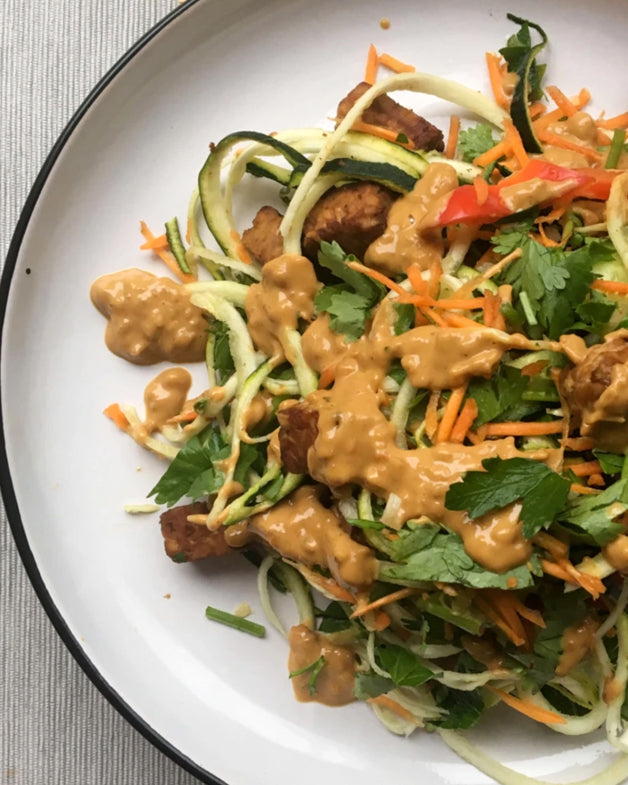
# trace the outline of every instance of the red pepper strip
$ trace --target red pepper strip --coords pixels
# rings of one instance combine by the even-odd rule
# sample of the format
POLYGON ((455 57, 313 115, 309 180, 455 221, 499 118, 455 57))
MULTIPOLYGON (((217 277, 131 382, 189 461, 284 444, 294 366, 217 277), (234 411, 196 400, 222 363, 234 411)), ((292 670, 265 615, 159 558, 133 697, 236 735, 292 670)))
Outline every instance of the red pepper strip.
MULTIPOLYGON (((502 201, 501 191, 505 188, 534 180, 542 180, 559 184, 568 181, 573 182, 573 188, 569 188, 569 193, 573 195, 574 189, 587 189, 603 191, 605 187, 609 189, 612 178, 605 176, 599 178, 599 184, 591 173, 605 170, 573 169, 563 167, 538 159, 531 159, 522 170, 506 178, 496 185, 490 185, 488 197, 482 204, 478 203, 476 188, 470 185, 464 185, 454 189, 444 203, 440 211, 424 224, 425 228, 443 226, 454 223, 490 223, 513 213, 513 209, 502 201)), ((557 195, 563 195, 566 191, 559 189, 557 195)))
POLYGON ((590 181, 580 186, 570 194, 574 198, 581 198, 605 201, 609 198, 612 183, 615 177, 625 172, 625 170, 605 169, 584 169, 575 171, 581 172, 585 172, 589 175, 590 181))

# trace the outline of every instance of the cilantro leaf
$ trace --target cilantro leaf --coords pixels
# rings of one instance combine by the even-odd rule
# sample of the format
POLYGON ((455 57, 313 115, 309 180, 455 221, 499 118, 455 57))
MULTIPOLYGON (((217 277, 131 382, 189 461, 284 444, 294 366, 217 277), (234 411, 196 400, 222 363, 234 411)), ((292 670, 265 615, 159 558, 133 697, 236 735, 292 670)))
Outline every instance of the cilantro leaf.
POLYGON ((400 686, 417 687, 429 680, 434 675, 433 671, 421 662, 410 650, 400 646, 391 644, 385 644, 377 647, 376 652, 376 657, 381 667, 389 673, 395 685, 400 686))
POLYGON ((606 489, 602 494, 581 498, 567 506, 560 516, 560 520, 570 524, 586 534, 599 546, 606 545, 624 531, 624 525, 615 521, 628 510, 628 479, 621 479, 606 489))
POLYGON ((354 692, 355 697, 359 700, 365 701, 388 692, 393 689, 395 685, 393 681, 374 673, 356 673, 355 677, 354 692))
POLYGON ((593 453, 601 465, 602 471, 606 474, 616 474, 622 471, 626 456, 617 454, 609 453, 594 449, 593 453))
POLYGON ((412 329, 415 325, 415 307, 411 304, 405 303, 394 303, 393 306, 397 316, 394 328, 395 335, 399 335, 412 329))
POLYGON ((217 491, 224 484, 224 474, 218 467, 218 462, 228 456, 228 448, 218 440, 207 436, 207 430, 191 438, 181 449, 153 489, 149 492, 148 496, 155 496, 156 503, 172 506, 184 496, 189 496, 195 500, 217 491))
POLYGON ((319 627, 319 632, 330 633, 345 630, 351 628, 352 624, 348 617, 348 613, 340 602, 336 601, 331 601, 325 609, 321 610, 317 610, 316 614, 321 620, 319 627))
POLYGON ((458 147, 464 161, 471 163, 476 158, 493 147, 497 143, 493 136, 490 125, 479 123, 467 129, 461 130, 459 134, 458 147))
POLYGON ((371 299, 373 303, 385 295, 385 288, 379 283, 347 266, 346 261, 358 261, 356 256, 345 254, 337 242, 330 243, 323 241, 318 254, 318 264, 331 271, 334 276, 347 284, 354 291, 367 299, 371 299))
POLYGON ((326 312, 330 314, 330 327, 334 332, 343 334, 351 341, 357 340, 364 333, 366 321, 370 314, 372 300, 352 291, 348 286, 342 284, 325 287, 319 291, 315 298, 315 306, 319 312, 326 312))
MULTIPOLYGON (((379 568, 379 578, 393 583, 397 581, 438 581, 444 583, 456 583, 476 588, 512 588, 513 578, 517 588, 525 588, 532 585, 533 581, 530 571, 526 566, 521 566, 504 573, 496 573, 486 570, 472 560, 466 552, 459 536, 453 533, 442 533, 437 535, 428 546, 409 555, 404 563, 382 563, 379 568)), ((536 570, 535 558, 530 562, 536 570)))
POLYGON ((471 728, 479 719, 484 712, 485 706, 481 698, 477 693, 470 691, 464 691, 448 688, 440 684, 435 691, 435 699, 439 707, 447 710, 447 716, 443 719, 432 721, 432 725, 444 728, 465 730, 471 728))
POLYGON ((446 497, 446 506, 452 510, 467 510, 470 518, 477 518, 487 513, 504 507, 518 500, 523 500, 520 515, 523 526, 523 534, 527 539, 535 535, 541 528, 549 526, 566 502, 571 482, 551 470, 544 464, 521 458, 502 459, 492 458, 482 462, 485 472, 477 471, 467 472, 463 480, 451 486, 446 497))
POLYGON ((528 379, 521 374, 520 370, 502 364, 492 378, 488 379, 477 378, 472 380, 468 389, 468 396, 474 399, 478 407, 478 415, 475 422, 476 427, 496 419, 502 420, 510 418, 505 416, 506 412, 520 402, 522 394, 528 383, 528 379))
POLYGON ((214 320, 211 324, 210 331, 214 336, 214 368, 220 374, 220 378, 226 378, 234 372, 234 362, 231 353, 229 341, 229 330, 226 324, 219 320, 214 320))

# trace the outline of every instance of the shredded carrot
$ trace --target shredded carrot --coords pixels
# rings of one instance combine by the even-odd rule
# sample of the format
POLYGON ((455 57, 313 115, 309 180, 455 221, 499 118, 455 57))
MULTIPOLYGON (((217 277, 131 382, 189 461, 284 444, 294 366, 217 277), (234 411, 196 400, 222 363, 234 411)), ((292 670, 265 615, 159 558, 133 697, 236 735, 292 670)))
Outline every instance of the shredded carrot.
MULTIPOLYGON (((547 127, 551 124, 559 120, 566 115, 562 109, 558 108, 546 113, 541 117, 535 120, 533 124, 536 133, 547 127)), ((569 99, 574 108, 578 111, 585 107, 591 98, 590 93, 585 87, 580 92, 578 96, 569 99)))
POLYGON ((196 411, 194 409, 184 412, 183 412, 168 419, 166 422, 174 424, 182 422, 190 422, 196 419, 197 415, 196 411))
POLYGON ((342 587, 335 581, 333 579, 324 577, 317 574, 313 573, 316 577, 316 581, 318 581, 320 586, 326 591, 331 594, 339 600, 348 603, 355 604, 356 600, 355 596, 350 592, 342 587))
POLYGON ((597 279, 591 284, 591 288, 600 291, 613 294, 628 295, 628 283, 613 281, 602 279, 597 279))
POLYGON ((591 449, 595 446, 594 440, 588 437, 570 437, 562 440, 562 446, 566 449, 576 452, 587 451, 591 449))
POLYGON ((457 115, 452 115, 450 119, 449 130, 447 141, 444 152, 444 154, 447 158, 452 159, 455 157, 459 137, 460 127, 460 117, 457 115))
POLYGON ((463 444, 478 414, 478 407, 476 401, 472 398, 467 398, 463 407, 453 427, 449 440, 454 443, 463 444))
POLYGON ((560 567, 564 569, 566 573, 570 575, 574 582, 582 587, 596 599, 602 594, 606 592, 606 588, 600 579, 595 576, 586 574, 581 572, 566 558, 556 559, 560 567))
POLYGON ((412 713, 396 701, 383 694, 376 697, 367 699, 368 703, 377 705, 394 713, 408 721, 416 724, 416 720, 412 713))
POLYGON ((418 589, 412 588, 405 588, 393 592, 363 606, 359 606, 350 616, 351 619, 360 617, 366 613, 380 608, 384 606, 408 597, 416 593, 418 589))
POLYGON ((442 318, 446 326, 461 328, 466 328, 483 329, 484 325, 458 313, 452 313, 446 312, 442 314, 442 318))
POLYGON ((487 600, 478 593, 474 597, 474 602, 483 613, 517 646, 524 646, 527 642, 526 638, 519 635, 513 630, 496 610, 492 606, 487 600))
POLYGON ((427 307, 423 309, 423 313, 437 325, 443 327, 450 326, 446 320, 447 319, 432 308, 427 308, 427 307))
POLYGON ((414 291, 418 294, 425 294, 427 290, 427 284, 422 275, 422 271, 420 267, 417 263, 413 263, 407 268, 406 273, 414 291))
POLYGON ((601 473, 602 468, 598 460, 592 460, 594 461, 583 462, 572 464, 568 464, 567 467, 576 477, 586 477, 597 473, 601 473))
POLYGON ((236 243, 236 252, 239 259, 243 262, 247 264, 252 264, 252 260, 250 255, 243 243, 240 235, 234 228, 230 232, 230 236, 232 240, 236 243))
POLYGON ((486 429, 484 424, 474 431, 470 430, 467 435, 468 439, 470 440, 473 445, 477 445, 485 441, 486 435, 486 429))
POLYGON ((380 632, 390 626, 391 622, 391 617, 384 611, 379 611, 375 616, 374 622, 374 626, 376 631, 380 632))
POLYGON ((371 44, 368 51, 366 66, 365 70, 364 81, 370 85, 373 85, 377 77, 378 61, 378 55, 375 46, 371 44))
POLYGON ((603 147, 611 144, 611 137, 598 127, 596 134, 596 142, 599 147, 603 147))
POLYGON ((565 724, 566 720, 558 714, 538 706, 530 701, 519 698, 489 684, 484 687, 499 697, 502 702, 533 720, 546 724, 565 724))
POLYGON ((494 328, 501 303, 500 298, 496 295, 489 292, 486 292, 484 296, 485 303, 484 304, 484 310, 483 319, 485 326, 494 328))
POLYGON ((318 389, 325 389, 331 386, 335 379, 335 364, 332 364, 325 367, 322 372, 319 378, 318 389))
POLYGON ((566 95, 556 86, 550 85, 545 88, 547 93, 565 116, 570 117, 574 115, 577 111, 576 107, 566 95))
POLYGON ((611 118, 605 119, 599 119, 597 122, 598 127, 610 130, 614 130, 617 128, 628 128, 628 112, 626 112, 611 118))
POLYGON ((542 547, 556 559, 563 559, 567 558, 569 550, 568 545, 552 535, 544 531, 540 531, 533 537, 532 541, 542 547))
POLYGON ((365 133, 399 144, 399 145, 408 149, 414 149, 414 145, 411 141, 403 142, 399 142, 399 133, 383 127, 361 121, 356 121, 352 127, 353 131, 365 133))
POLYGON ((500 272, 511 262, 521 257, 523 252, 519 247, 512 252, 493 265, 478 276, 470 280, 457 290, 457 297, 464 297, 469 295, 477 288, 500 272))
POLYGON ((601 473, 595 473, 597 474, 592 474, 588 477, 587 482, 587 486, 593 486, 602 487, 606 484, 603 477, 601 473))
POLYGON ((406 296, 407 292, 398 284, 388 277, 381 273, 358 262, 351 261, 347 262, 347 266, 354 270, 359 272, 377 281, 393 291, 401 295, 406 296))
POLYGON ((446 310, 481 310, 485 308, 485 301, 484 297, 458 299, 450 298, 445 298, 437 300, 425 295, 412 295, 404 294, 399 297, 399 302, 413 304, 419 307, 434 307, 446 310))
POLYGON ((586 486, 576 483, 571 483, 570 490, 575 493, 582 495, 593 495, 601 493, 599 490, 586 486))
POLYGON ((480 167, 484 167, 492 163, 502 157, 511 154, 512 150, 509 139, 504 139, 491 148, 474 159, 473 163, 480 167))
POLYGON ((539 101, 537 101, 530 106, 529 110, 530 118, 534 120, 540 117, 546 113, 547 109, 545 105, 539 101))
POLYGON ((493 52, 486 52, 485 56, 491 87, 496 103, 503 109, 508 109, 510 103, 504 91, 503 77, 500 56, 493 52))
POLYGON ((440 286, 440 279, 443 273, 443 271, 440 259, 436 258, 431 264, 429 270, 429 281, 427 285, 427 290, 429 295, 436 298, 438 294, 440 286))
POLYGON ((415 314, 415 326, 422 326, 429 325, 429 320, 421 310, 418 307, 415 314))
POLYGON ((439 443, 448 441, 459 414, 464 397, 466 393, 467 385, 456 388, 452 391, 447 403, 437 431, 436 442, 439 443))
POLYGON ((153 240, 147 241, 140 246, 140 250, 160 250, 169 248, 168 238, 166 234, 161 234, 163 235, 155 236, 153 240))
POLYGON ((537 131, 538 139, 547 144, 580 153, 591 161, 597 162, 601 162, 603 159, 603 155, 593 148, 586 145, 578 144, 567 139, 562 135, 553 133, 544 129, 537 131))
POLYGON ((503 122, 505 133, 519 166, 523 169, 529 161, 529 158, 518 131, 510 118, 506 118, 503 122))
POLYGON ((545 231, 544 224, 540 223, 538 226, 539 240, 544 247, 549 248, 561 247, 562 242, 556 241, 548 237, 545 231))
POLYGON ((530 422, 520 421, 489 423, 486 426, 486 436, 532 436, 547 435, 561 433, 564 425, 563 420, 559 420, 552 422, 530 422))
POLYGON ((549 361, 543 360, 537 360, 539 361, 533 362, 521 369, 521 375, 526 376, 532 378, 538 375, 547 365, 549 361))
POLYGON ((524 640, 526 645, 528 642, 526 632, 518 615, 513 603, 513 596, 511 592, 507 590, 489 590, 484 593, 490 602, 515 634, 520 638, 524 640))
POLYGON ((112 420, 117 427, 126 432, 130 429, 130 424, 120 407, 118 403, 114 403, 105 408, 102 413, 112 420))
POLYGON ((473 186, 475 190, 477 202, 480 206, 485 204, 489 196, 489 185, 485 178, 481 175, 477 175, 473 180, 473 186))
POLYGON ((541 628, 546 628, 546 624, 540 612, 530 608, 523 603, 517 596, 512 596, 512 603, 518 615, 535 625, 541 628))
POLYGON ((402 61, 387 53, 382 53, 379 57, 379 63, 383 66, 397 73, 412 73, 416 71, 415 67, 402 61))
POLYGON ((544 572, 554 577, 567 583, 573 584, 577 584, 568 573, 557 563, 546 559, 540 559, 541 565, 544 572))
MULTIPOLYGON (((180 268, 174 256, 170 250, 162 249, 156 247, 152 249, 168 267, 173 274, 183 283, 189 283, 196 280, 195 276, 184 273, 180 268)), ((153 233, 149 230, 145 222, 141 220, 140 225, 140 230, 147 242, 154 243, 157 239, 153 233)))
POLYGON ((440 391, 432 391, 430 395, 426 409, 425 419, 426 433, 429 439, 433 442, 436 435, 438 427, 438 416, 437 416, 440 397, 440 391))

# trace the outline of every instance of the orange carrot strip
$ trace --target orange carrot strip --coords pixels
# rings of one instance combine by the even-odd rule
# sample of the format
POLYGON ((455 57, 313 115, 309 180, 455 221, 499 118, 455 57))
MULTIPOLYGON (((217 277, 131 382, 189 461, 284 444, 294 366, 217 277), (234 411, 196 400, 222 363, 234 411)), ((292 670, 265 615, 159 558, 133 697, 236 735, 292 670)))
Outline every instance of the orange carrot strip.
POLYGON ((382 53, 379 57, 379 63, 388 68, 396 73, 411 73, 416 71, 415 67, 402 61, 387 53, 382 53))
POLYGON ((378 63, 378 55, 375 46, 371 44, 368 51, 366 66, 365 70, 364 81, 370 85, 374 84, 377 75, 378 63))
POLYGON ((591 284, 591 288, 596 290, 613 294, 628 295, 628 283, 598 279, 591 284))
POLYGON ((385 275, 358 262, 351 261, 346 264, 353 269, 377 281, 398 294, 405 296, 408 294, 401 286, 385 275))
POLYGON ((452 115, 450 119, 449 130, 447 141, 444 152, 444 154, 447 158, 452 159, 455 157, 458 141, 460 129, 460 117, 457 115, 452 115))
POLYGON ((539 360, 528 365, 521 369, 521 375, 523 375, 532 378, 538 375, 547 365, 549 361, 543 360, 539 360))
POLYGON ((360 617, 366 613, 380 608, 384 606, 408 597, 416 593, 418 589, 408 587, 396 591, 382 597, 366 605, 358 607, 350 616, 351 619, 360 617))
POLYGON ((473 186, 475 190, 478 205, 483 205, 487 201, 489 194, 489 185, 482 175, 477 175, 473 180, 473 186))
POLYGON ((483 320, 486 327, 494 327, 501 302, 498 296, 486 291, 484 298, 485 299, 483 320))
POLYGON ((467 436, 473 445, 479 444, 485 441, 486 435, 485 425, 482 425, 474 431, 469 431, 467 436))
POLYGON ((596 142, 599 147, 610 146, 612 139, 604 131, 598 128, 596 135, 596 142))
POLYGON ((427 290, 427 283, 423 278, 421 269, 417 263, 413 263, 407 268, 406 273, 414 291, 418 294, 424 294, 427 290))
POLYGON ((576 107, 566 95, 556 86, 550 85, 545 88, 545 90, 565 116, 570 117, 574 115, 577 111, 576 107))
POLYGON ((547 109, 545 105, 539 101, 537 101, 530 106, 529 111, 530 117, 533 121, 546 113, 547 109))
POLYGON ((536 721, 546 724, 565 724, 566 720, 558 714, 540 707, 533 703, 519 698, 489 684, 484 687, 499 697, 502 702, 519 712, 536 721))
POLYGON ((440 279, 443 273, 442 267, 440 259, 436 258, 431 264, 429 270, 429 281, 427 285, 427 290, 429 295, 436 298, 438 294, 440 285, 440 279))
MULTIPOLYGON (((183 283, 189 283, 196 280, 194 275, 183 273, 171 251, 156 247, 153 250, 168 267, 173 274, 183 283)), ((140 225, 140 230, 147 242, 154 243, 157 238, 153 234, 148 228, 145 222, 141 220, 140 225)))
POLYGON ((521 421, 488 423, 486 426, 486 436, 529 436, 548 435, 561 433, 564 425, 563 420, 558 420, 554 422, 529 422, 521 421))
POLYGON ((502 109, 508 109, 510 103, 504 91, 503 78, 500 56, 493 52, 486 52, 485 56, 491 88, 496 102, 502 109))
POLYGON ((521 646, 525 645, 527 641, 516 633, 496 611, 486 599, 477 593, 474 598, 474 602, 481 611, 517 646, 521 646))
POLYGON ((518 637, 524 639, 528 644, 526 632, 512 602, 512 595, 510 591, 504 590, 494 590, 486 592, 490 601, 504 620, 518 637))
POLYGON ((601 473, 597 473, 589 476, 587 480, 587 486, 595 486, 602 487, 606 484, 603 477, 601 473))
POLYGON ((166 234, 162 234, 149 241, 148 240, 140 246, 140 250, 150 250, 165 249, 169 247, 168 239, 166 234))
POLYGON ((571 141, 562 136, 543 129, 536 132, 539 140, 548 144, 580 153, 590 160, 596 162, 601 162, 603 159, 603 155, 593 148, 586 145, 582 145, 571 141))
POLYGON ((318 389, 325 389, 331 386, 335 379, 335 364, 332 364, 325 367, 322 372, 319 378, 318 389))
POLYGON ((568 465, 567 467, 576 477, 585 477, 602 472, 602 468, 598 460, 594 460, 592 461, 584 462, 568 465))
POLYGON ((384 139, 388 141, 395 142, 408 149, 414 149, 414 145, 411 141, 405 142, 398 142, 399 133, 370 123, 366 123, 362 121, 356 121, 352 127, 353 131, 365 133, 384 139))
POLYGON ((112 420, 117 427, 126 432, 130 429, 130 424, 120 407, 118 403, 114 403, 105 408, 102 413, 112 420))
POLYGON ((376 631, 381 631, 385 629, 390 626, 391 622, 391 617, 384 611, 379 611, 376 615, 374 621, 374 626, 376 631))
POLYGON ((473 163, 480 167, 484 167, 504 156, 509 155, 512 151, 509 139, 504 139, 491 148, 474 159, 473 163))
POLYGON ((606 588, 600 579, 594 576, 580 572, 568 559, 565 558, 556 560, 559 565, 572 579, 589 593, 596 599, 602 594, 606 592, 606 588))
POLYGON ((167 420, 169 424, 171 423, 190 422, 196 419, 198 415, 193 408, 192 410, 186 411, 172 417, 167 420))
POLYGON ((396 701, 383 694, 376 697, 367 699, 368 703, 377 705, 390 711, 410 722, 417 723, 413 714, 396 701))
POLYGON ((551 576, 570 584, 576 584, 572 577, 560 566, 555 562, 545 559, 541 559, 540 561, 543 571, 551 576))
POLYGON ((507 118, 503 121, 504 129, 508 140, 519 165, 523 169, 529 161, 529 158, 522 141, 520 135, 511 119, 507 118))
POLYGON ((478 414, 478 407, 476 401, 472 398, 467 398, 452 430, 449 440, 451 443, 463 444, 469 430, 472 426, 478 414))
POLYGON ((570 490, 575 493, 583 495, 590 495, 599 494, 601 491, 593 488, 581 485, 582 484, 572 483, 570 487, 570 490))
POLYGON ((605 119, 599 119, 597 122, 598 127, 609 130, 614 130, 617 128, 628 128, 628 112, 626 112, 611 118, 605 119))
POLYGON ((232 240, 236 243, 236 252, 239 259, 243 262, 247 264, 252 264, 252 260, 250 255, 243 243, 240 235, 234 228, 230 232, 230 236, 232 240))
POLYGON ((440 391, 432 391, 426 408, 425 421, 427 437, 433 442, 438 428, 438 417, 437 415, 440 398, 440 391))
POLYGON ((442 315, 442 318, 446 326, 457 327, 457 328, 470 327, 477 329, 482 329, 484 325, 460 314, 447 312, 442 315))
POLYGON ((436 311, 432 308, 426 308, 422 309, 424 314, 436 324, 441 327, 450 326, 446 320, 444 316, 441 315, 436 311))
POLYGON ((527 607, 517 596, 512 597, 512 603, 519 616, 520 616, 533 624, 541 628, 546 628, 546 624, 540 612, 527 607))
POLYGON ((558 559, 566 559, 569 551, 568 545, 552 535, 543 531, 539 531, 533 538, 533 542, 539 545, 547 551, 553 556, 558 559))
POLYGON ((540 223, 538 227, 540 242, 543 246, 548 248, 559 247, 563 244, 557 241, 553 240, 547 236, 545 231, 544 224, 540 223))
POLYGON ((440 422, 435 442, 439 443, 448 441, 459 414, 464 397, 466 393, 467 385, 453 389, 447 402, 445 410, 440 422))

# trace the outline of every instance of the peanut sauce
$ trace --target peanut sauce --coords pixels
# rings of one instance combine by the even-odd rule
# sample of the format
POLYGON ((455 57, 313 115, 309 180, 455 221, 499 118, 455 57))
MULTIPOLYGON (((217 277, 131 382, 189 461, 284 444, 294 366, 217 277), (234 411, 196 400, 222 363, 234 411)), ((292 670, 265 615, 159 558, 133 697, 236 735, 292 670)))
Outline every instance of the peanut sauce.
POLYGON ((433 262, 442 260, 444 252, 442 233, 440 228, 421 231, 421 222, 429 212, 434 202, 452 192, 458 185, 457 173, 449 164, 433 163, 427 167, 421 179, 417 181, 412 191, 396 200, 390 208, 385 232, 370 245, 365 254, 365 264, 389 275, 396 275, 406 270, 411 264, 416 263, 423 269, 428 269, 433 262))
POLYGON ((248 530, 261 538, 284 557, 311 566, 327 568, 341 585, 357 589, 370 586, 375 578, 376 564, 375 556, 369 548, 354 541, 348 533, 348 526, 334 510, 326 508, 320 501, 318 489, 314 486, 303 486, 288 497, 267 511, 253 516, 249 519, 248 530))
MULTIPOLYGON (((597 139, 597 126, 591 115, 585 112, 578 111, 570 117, 549 124, 545 130, 560 137, 571 143, 596 149, 598 144, 597 139)), ((542 157, 552 163, 569 168, 585 168, 590 166, 589 161, 586 156, 579 152, 550 144, 545 144, 542 157)))
POLYGON ((564 676, 576 666, 593 648, 595 641, 595 631, 599 625, 593 618, 588 617, 578 624, 568 627, 564 632, 562 638, 562 651, 555 672, 557 676, 564 676))
POLYGON ((308 326, 302 336, 302 348, 305 359, 309 366, 319 374, 327 368, 334 365, 339 358, 346 350, 348 346, 345 336, 332 330, 329 325, 330 318, 328 313, 322 313, 308 326))
POLYGON ((294 254, 285 254, 265 264, 262 273, 262 282, 250 285, 246 298, 245 305, 248 330, 256 347, 270 357, 286 357, 290 353, 283 340, 283 333, 285 328, 297 329, 299 318, 308 321, 312 319, 314 310, 314 298, 320 285, 311 262, 307 258, 294 254))
POLYGON ((93 304, 108 320, 105 335, 106 346, 115 354, 137 365, 149 365, 164 361, 179 363, 200 361, 204 359, 207 336, 207 323, 201 310, 190 303, 188 293, 181 285, 168 278, 158 277, 148 272, 132 268, 99 277, 91 286, 90 295, 93 304))
POLYGON ((145 415, 144 427, 148 433, 152 433, 168 422, 171 418, 180 413, 186 401, 192 382, 192 377, 186 369, 177 367, 164 370, 153 379, 146 387, 144 393, 145 415))
POLYGON ((345 647, 330 643, 323 634, 310 630, 305 624, 291 627, 289 635, 290 652, 288 662, 289 673, 293 673, 314 664, 323 656, 325 663, 313 682, 311 690, 309 682, 312 675, 309 670, 300 675, 295 675, 291 679, 296 699, 301 702, 309 702, 313 701, 330 706, 343 706, 355 701, 354 690, 356 663, 353 651, 345 647))
POLYGON ((610 563, 612 567, 621 572, 626 572, 628 569, 628 536, 621 534, 602 548, 602 553, 605 559, 610 563))

